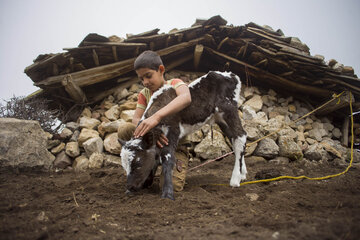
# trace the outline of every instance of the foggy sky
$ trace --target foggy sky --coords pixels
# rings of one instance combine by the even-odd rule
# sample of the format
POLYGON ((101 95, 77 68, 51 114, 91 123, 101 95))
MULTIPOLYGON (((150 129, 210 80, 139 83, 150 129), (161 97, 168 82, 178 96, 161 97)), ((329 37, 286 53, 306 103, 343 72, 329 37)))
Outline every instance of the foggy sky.
POLYGON ((352 0, 304 0, 300 1, 282 0, 223 0, 217 1, 213 0, 153 1, 89 0, 0 0, 0 99, 8 99, 14 95, 19 96, 25 96, 37 90, 30 78, 24 73, 24 69, 31 64, 39 54, 63 52, 62 48, 76 47, 88 33, 96 33, 106 36, 116 35, 120 37, 125 37, 127 33, 137 34, 160 27, 160 32, 167 32, 174 28, 188 28, 199 18, 207 19, 215 15, 221 15, 230 24, 240 26, 250 22, 254 22, 260 25, 270 25, 274 30, 281 29, 285 35, 297 37, 310 48, 311 55, 319 54, 324 56, 326 61, 333 58, 339 62, 354 68, 356 74, 360 75, 360 50, 359 46, 360 28, 360 1, 352 0))

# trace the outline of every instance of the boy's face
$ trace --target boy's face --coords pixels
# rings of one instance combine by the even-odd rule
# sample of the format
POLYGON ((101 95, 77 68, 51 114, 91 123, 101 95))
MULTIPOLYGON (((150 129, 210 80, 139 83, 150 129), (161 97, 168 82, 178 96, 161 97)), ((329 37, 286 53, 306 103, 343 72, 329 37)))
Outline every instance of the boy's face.
POLYGON ((149 68, 140 68, 136 70, 136 72, 138 76, 141 80, 144 86, 148 88, 153 92, 154 92, 164 85, 164 80, 163 76, 165 69, 163 65, 160 65, 158 70, 157 71, 149 68))

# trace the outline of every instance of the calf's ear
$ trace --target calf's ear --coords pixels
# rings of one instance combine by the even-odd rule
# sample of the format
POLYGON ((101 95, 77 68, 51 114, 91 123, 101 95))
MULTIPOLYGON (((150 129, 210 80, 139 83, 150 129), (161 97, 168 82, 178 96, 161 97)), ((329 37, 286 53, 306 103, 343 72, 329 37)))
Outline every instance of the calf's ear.
POLYGON ((143 146, 144 149, 148 149, 152 147, 154 144, 155 146, 155 141, 154 136, 152 132, 149 132, 147 133, 142 137, 143 141, 142 140, 143 146))
POLYGON ((126 142, 127 141, 121 140, 123 139, 118 139, 118 142, 122 145, 120 146, 124 146, 126 142))

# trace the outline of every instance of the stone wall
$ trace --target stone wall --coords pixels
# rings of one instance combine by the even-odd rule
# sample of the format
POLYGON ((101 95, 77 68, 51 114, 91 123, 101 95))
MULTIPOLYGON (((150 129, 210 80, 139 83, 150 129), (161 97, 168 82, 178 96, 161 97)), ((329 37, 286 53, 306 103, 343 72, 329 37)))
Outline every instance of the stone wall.
MULTIPOLYGON (((246 156, 256 156, 271 161, 281 161, 286 162, 304 159, 311 161, 337 161, 344 164, 349 158, 349 150, 340 144, 341 130, 333 125, 331 119, 325 118, 318 118, 312 115, 296 123, 292 122, 307 113, 311 110, 308 105, 293 98, 280 96, 273 90, 265 90, 254 87, 243 86, 240 99, 239 113, 245 129, 248 134, 248 144, 280 128, 285 127, 280 131, 273 135, 247 147, 246 156)), ((120 166, 121 162, 119 155, 122 149, 117 139, 117 131, 131 121, 136 105, 138 92, 143 88, 140 84, 134 84, 130 88, 121 90, 107 97, 102 103, 91 108, 87 107, 83 111, 77 122, 68 122, 58 138, 50 137, 48 141, 48 148, 56 157, 54 164, 55 169, 71 168, 80 171, 90 168, 100 168, 104 166, 120 166)), ((205 160, 215 158, 232 150, 228 139, 225 139, 217 125, 210 126, 206 125, 202 129, 186 137, 191 143, 190 151, 193 159, 205 160)), ((166 79, 175 78, 180 78, 188 83, 204 73, 188 73, 177 71, 172 71, 166 75, 166 79)), ((355 158, 359 161, 359 153, 355 151, 355 158)))

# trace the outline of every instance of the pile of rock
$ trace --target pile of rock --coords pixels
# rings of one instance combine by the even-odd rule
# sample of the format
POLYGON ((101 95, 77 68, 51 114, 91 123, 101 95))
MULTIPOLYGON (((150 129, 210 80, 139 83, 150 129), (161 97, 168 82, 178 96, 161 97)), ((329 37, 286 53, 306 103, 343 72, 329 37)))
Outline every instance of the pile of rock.
MULTIPOLYGON (((254 87, 243 86, 240 102, 239 113, 248 136, 248 144, 270 133, 282 128, 280 131, 256 143, 249 145, 246 150, 246 156, 259 156, 269 160, 277 159, 283 161, 292 161, 305 158, 312 161, 330 161, 337 159, 344 161, 348 156, 349 150, 340 144, 341 131, 331 123, 329 119, 324 117, 320 119, 312 115, 294 123, 293 121, 309 112, 310 108, 305 104, 290 97, 284 98, 280 96, 273 90, 264 91, 254 87)), ((109 96, 99 105, 92 108, 85 108, 77 122, 68 122, 57 139, 49 135, 48 148, 56 157, 54 164, 55 169, 73 168, 80 171, 89 168, 100 168, 104 166, 120 166, 121 162, 119 155, 121 151, 121 146, 118 141, 117 131, 130 123, 136 107, 138 93, 143 86, 135 84, 128 89, 124 89, 109 96)), ((190 151, 194 158, 205 159, 211 159, 231 151, 229 140, 224 138, 218 126, 206 126, 186 138, 193 143, 190 151)), ((182 78, 186 83, 204 74, 202 73, 186 73, 178 71, 173 71, 167 74, 166 78, 182 78)))

